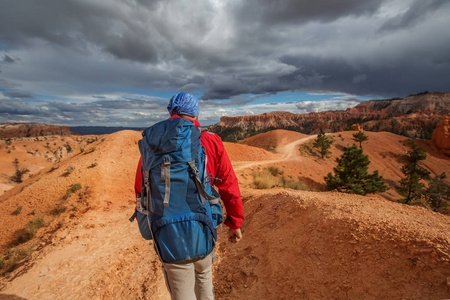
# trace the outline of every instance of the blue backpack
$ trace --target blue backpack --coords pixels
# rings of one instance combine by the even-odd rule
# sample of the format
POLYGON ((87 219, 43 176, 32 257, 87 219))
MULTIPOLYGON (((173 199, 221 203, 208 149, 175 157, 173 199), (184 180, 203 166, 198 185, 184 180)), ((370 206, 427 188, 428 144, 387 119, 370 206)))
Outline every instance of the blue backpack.
POLYGON ((199 128, 191 121, 180 118, 174 118, 157 123, 142 132, 143 137, 138 144, 142 159, 142 179, 141 194, 137 196, 137 209, 130 221, 137 217, 139 227, 142 237, 146 239, 153 239, 155 249, 161 260, 167 263, 178 263, 191 262, 204 258, 212 252, 215 246, 217 238, 216 227, 223 222, 223 214, 218 193, 212 187, 206 169, 207 159, 205 151, 201 144, 200 137, 201 133, 199 128))

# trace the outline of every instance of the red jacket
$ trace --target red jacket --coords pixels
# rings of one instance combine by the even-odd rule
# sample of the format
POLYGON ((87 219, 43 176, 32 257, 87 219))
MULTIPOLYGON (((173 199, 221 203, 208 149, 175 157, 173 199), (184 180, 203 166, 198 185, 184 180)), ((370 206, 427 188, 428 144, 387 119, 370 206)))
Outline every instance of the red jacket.
MULTIPOLYGON (((219 193, 226 209, 227 215, 224 224, 233 229, 239 229, 244 219, 243 206, 237 179, 226 151, 220 137, 212 133, 204 131, 201 135, 201 143, 205 148, 208 161, 207 162, 207 171, 212 177, 220 179, 221 183, 217 180, 214 184, 219 189, 219 193)), ((141 176, 142 158, 140 158, 137 168, 135 183, 135 190, 136 194, 141 192, 141 176)), ((193 120, 195 125, 200 127, 199 121, 193 120)), ((179 116, 175 115, 170 118, 179 118, 179 116)))

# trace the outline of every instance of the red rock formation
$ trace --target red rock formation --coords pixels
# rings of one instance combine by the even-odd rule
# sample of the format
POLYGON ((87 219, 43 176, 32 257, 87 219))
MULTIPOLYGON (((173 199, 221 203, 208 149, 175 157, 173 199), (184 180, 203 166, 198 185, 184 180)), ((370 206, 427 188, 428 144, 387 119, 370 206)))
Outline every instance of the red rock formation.
POLYGON ((360 124, 353 124, 351 127, 353 131, 362 131, 362 126, 361 128, 360 124))
POLYGON ((42 136, 57 135, 64 136, 73 134, 67 126, 51 125, 39 123, 4 123, 0 125, 0 138, 26 137, 42 136))
POLYGON ((317 134, 321 129, 327 132, 336 132, 348 128, 353 124, 357 123, 367 131, 387 131, 408 136, 429 139, 433 129, 442 117, 450 113, 450 93, 424 93, 400 99, 365 101, 356 106, 345 111, 335 111, 301 114, 296 114, 288 112, 274 112, 253 116, 222 117, 219 123, 210 127, 209 130, 217 133, 226 139, 230 128, 235 128, 233 134, 236 135, 236 129, 240 132, 240 136, 244 137, 254 131, 259 132, 274 129, 283 129, 294 130, 309 134, 317 134))
POLYGON ((437 126, 435 130, 433 132, 432 137, 431 139, 434 145, 440 149, 443 150, 446 155, 450 155, 450 117, 446 116, 437 126))

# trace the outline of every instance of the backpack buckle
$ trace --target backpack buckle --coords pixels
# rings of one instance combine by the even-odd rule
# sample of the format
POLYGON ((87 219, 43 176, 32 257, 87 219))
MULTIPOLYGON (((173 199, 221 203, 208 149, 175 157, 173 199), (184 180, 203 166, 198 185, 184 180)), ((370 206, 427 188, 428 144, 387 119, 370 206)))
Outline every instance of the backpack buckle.
POLYGON ((195 161, 191 161, 187 163, 189 164, 187 165, 189 165, 191 169, 194 174, 194 175, 198 176, 200 175, 200 171, 198 169, 195 164, 195 161))
POLYGON ((164 166, 166 166, 170 165, 170 157, 168 156, 164 156, 163 161, 164 166))

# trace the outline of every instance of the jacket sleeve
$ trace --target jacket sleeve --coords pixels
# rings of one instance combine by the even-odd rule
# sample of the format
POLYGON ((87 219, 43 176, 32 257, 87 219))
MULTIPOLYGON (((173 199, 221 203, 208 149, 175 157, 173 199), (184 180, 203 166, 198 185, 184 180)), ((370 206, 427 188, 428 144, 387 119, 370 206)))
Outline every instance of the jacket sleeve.
POLYGON ((141 169, 142 167, 142 158, 139 159, 141 160, 139 160, 136 172, 135 180, 135 184, 134 189, 135 187, 135 191, 136 197, 138 193, 141 193, 142 175, 141 169))
POLYGON ((237 178, 235 174, 230 160, 220 137, 215 134, 207 132, 202 132, 202 143, 205 148, 208 159, 207 168, 208 173, 219 179, 214 182, 215 186, 219 189, 219 193, 224 204, 227 214, 224 224, 233 229, 239 229, 244 219, 243 205, 241 197, 237 178))

